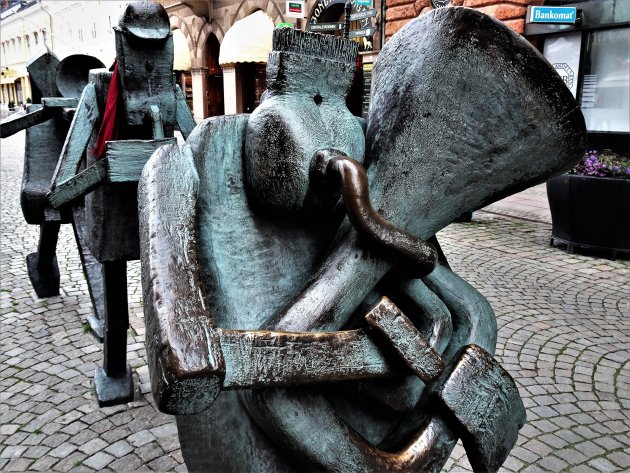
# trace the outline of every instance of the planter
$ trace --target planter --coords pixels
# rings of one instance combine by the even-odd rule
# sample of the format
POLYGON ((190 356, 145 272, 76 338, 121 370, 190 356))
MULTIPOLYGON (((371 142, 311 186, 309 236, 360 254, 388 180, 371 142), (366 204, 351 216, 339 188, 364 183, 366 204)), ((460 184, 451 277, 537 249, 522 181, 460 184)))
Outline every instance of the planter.
POLYGON ((630 252, 630 180, 621 178, 596 177, 566 174, 547 181, 547 192, 552 219, 552 229, 551 246, 555 243, 567 244, 567 252, 572 253, 575 248, 602 250, 607 252, 614 260, 620 252, 630 252))

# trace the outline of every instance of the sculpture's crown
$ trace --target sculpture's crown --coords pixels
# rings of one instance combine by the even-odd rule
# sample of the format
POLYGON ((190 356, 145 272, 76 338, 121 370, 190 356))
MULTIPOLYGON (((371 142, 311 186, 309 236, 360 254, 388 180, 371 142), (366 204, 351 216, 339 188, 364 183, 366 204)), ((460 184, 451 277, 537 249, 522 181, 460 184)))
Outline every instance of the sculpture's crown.
POLYGON ((358 53, 359 43, 340 37, 307 32, 290 28, 275 29, 273 35, 273 51, 284 52, 293 52, 299 54, 315 57, 345 62, 354 63, 358 53))

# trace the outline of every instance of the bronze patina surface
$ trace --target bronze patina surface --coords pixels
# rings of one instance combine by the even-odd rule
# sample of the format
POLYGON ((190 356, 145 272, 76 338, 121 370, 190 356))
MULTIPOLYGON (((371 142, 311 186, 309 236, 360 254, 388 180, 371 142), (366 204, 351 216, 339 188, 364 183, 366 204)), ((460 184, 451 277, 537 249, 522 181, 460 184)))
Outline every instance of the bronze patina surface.
POLYGON ((475 10, 448 6, 409 22, 382 50, 374 70, 372 97, 366 132, 345 106, 357 52, 356 42, 288 29, 276 29, 267 69, 268 89, 259 107, 252 114, 210 118, 195 128, 182 148, 171 144, 157 149, 143 170, 138 193, 142 273, 149 363, 154 397, 160 410, 176 415, 183 455, 190 471, 440 471, 460 436, 476 471, 497 471, 507 457, 526 415, 513 379, 493 358, 497 333, 495 316, 486 298, 450 269, 433 235, 458 216, 562 172, 581 157, 586 136, 580 108, 553 69, 531 46, 501 23, 475 10))

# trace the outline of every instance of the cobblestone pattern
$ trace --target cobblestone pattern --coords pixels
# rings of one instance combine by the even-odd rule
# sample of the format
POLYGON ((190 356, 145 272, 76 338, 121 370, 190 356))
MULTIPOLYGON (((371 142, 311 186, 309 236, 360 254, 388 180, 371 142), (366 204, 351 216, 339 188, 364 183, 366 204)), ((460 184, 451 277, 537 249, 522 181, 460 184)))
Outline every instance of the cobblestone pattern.
POLYGON ((124 405, 99 409, 93 391, 92 382, 95 368, 102 364, 102 347, 85 329, 84 318, 92 309, 71 226, 63 224, 56 253, 60 269, 61 293, 58 297, 38 299, 31 288, 26 269, 25 256, 37 248, 39 228, 25 223, 19 205, 19 194, 23 157, 24 131, 1 141, 1 238, 0 333, 0 471, 173 471, 185 471, 173 418, 158 412, 152 403, 144 344, 144 329, 138 261, 128 264, 130 327, 128 334, 128 361, 134 372, 136 391, 134 402, 124 405))
MULTIPOLYGON (((503 471, 630 471, 630 361, 630 263, 571 255, 548 246, 550 227, 547 223, 511 219, 479 210, 471 223, 453 225, 440 234, 440 240, 454 269, 487 297, 497 313, 499 324, 498 359, 515 378, 528 410, 528 421, 503 471)), ((2 221, 0 307, 0 471, 185 471, 172 418, 158 413, 152 405, 143 341, 144 336, 138 263, 129 263, 130 328, 128 354, 138 389, 133 403, 98 410, 91 385, 94 369, 101 363, 101 346, 83 329, 82 319, 92 310, 71 229, 63 226, 58 247, 62 291, 59 297, 39 300, 33 293, 25 269, 25 256, 37 247, 38 228, 25 224, 18 205, 24 134, 1 141, 1 215, 2 221)), ((470 471, 463 448, 458 444, 446 467, 448 471, 470 471)))
MULTIPOLYGON (((499 334, 497 358, 516 380, 527 410, 528 422, 522 430, 517 444, 504 466, 505 471, 539 472, 544 471, 606 472, 630 470, 630 338, 630 263, 568 254, 557 248, 549 247, 550 224, 505 218, 480 210, 471 223, 451 226, 439 235, 446 253, 456 272, 470 282, 487 297, 498 317, 499 334)), ((458 446, 447 466, 454 471, 470 468, 462 447, 458 446)))
POLYGON ((532 221, 541 222, 551 223, 551 215, 548 204, 545 184, 541 184, 492 204, 483 209, 485 212, 505 216, 509 216, 532 221))

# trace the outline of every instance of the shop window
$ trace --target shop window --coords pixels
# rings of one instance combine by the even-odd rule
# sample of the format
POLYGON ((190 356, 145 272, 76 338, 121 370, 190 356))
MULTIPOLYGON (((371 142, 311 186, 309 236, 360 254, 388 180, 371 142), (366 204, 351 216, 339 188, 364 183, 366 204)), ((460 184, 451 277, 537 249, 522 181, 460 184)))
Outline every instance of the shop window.
POLYGON ((571 91, 574 97, 577 97, 582 33, 580 32, 572 32, 570 33, 551 36, 545 40, 543 53, 545 57, 556 70, 567 86, 571 91))
POLYGON ((587 130, 597 132, 630 132, 630 27, 588 32, 585 47, 584 66, 580 97, 581 106, 586 122, 587 130))

